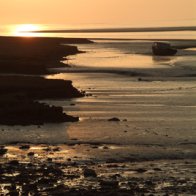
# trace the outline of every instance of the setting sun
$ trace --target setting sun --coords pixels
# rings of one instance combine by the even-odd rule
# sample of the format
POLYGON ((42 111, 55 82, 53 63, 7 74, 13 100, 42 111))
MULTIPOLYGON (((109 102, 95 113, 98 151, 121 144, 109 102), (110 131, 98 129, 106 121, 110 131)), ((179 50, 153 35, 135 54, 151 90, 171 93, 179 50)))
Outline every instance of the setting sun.
POLYGON ((40 30, 41 26, 40 28, 40 25, 32 24, 19 24, 21 25, 17 25, 12 28, 12 34, 14 34, 16 36, 27 36, 27 37, 31 36, 35 36, 35 33, 32 33, 32 31, 40 30))

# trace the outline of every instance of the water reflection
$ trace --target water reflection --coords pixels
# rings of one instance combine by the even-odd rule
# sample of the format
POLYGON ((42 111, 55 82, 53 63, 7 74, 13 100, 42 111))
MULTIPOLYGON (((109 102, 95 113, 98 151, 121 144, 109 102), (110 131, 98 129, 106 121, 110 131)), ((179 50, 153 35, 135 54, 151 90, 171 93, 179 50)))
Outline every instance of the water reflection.
POLYGON ((65 143, 68 141, 69 135, 68 137, 67 129, 69 125, 69 123, 62 123, 60 124, 45 124, 42 126, 16 126, 12 127, 8 126, 1 126, 1 133, 0 144, 9 143, 26 143, 24 142, 31 143, 47 143, 51 144, 60 143, 65 143))
POLYGON ((157 66, 161 67, 165 67, 165 63, 162 62, 164 61, 159 61, 159 63, 152 58, 151 45, 151 43, 145 42, 141 42, 121 43, 112 42, 110 43, 96 43, 92 45, 82 45, 78 46, 81 51, 86 51, 86 52, 69 58, 69 63, 70 65, 84 67, 100 69, 107 68, 115 69, 119 69, 140 68, 157 68, 157 66))
POLYGON ((156 65, 158 62, 158 64, 162 64, 170 66, 174 66, 176 61, 176 57, 172 56, 152 56, 152 59, 156 65))

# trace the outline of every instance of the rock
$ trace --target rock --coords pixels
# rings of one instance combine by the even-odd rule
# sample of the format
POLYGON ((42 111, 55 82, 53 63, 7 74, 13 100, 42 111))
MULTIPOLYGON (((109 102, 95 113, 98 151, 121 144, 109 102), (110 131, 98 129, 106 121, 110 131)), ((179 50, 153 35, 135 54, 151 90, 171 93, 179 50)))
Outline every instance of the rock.
POLYGON ((105 189, 106 187, 106 189, 109 188, 109 189, 112 188, 118 188, 119 184, 119 182, 117 181, 106 181, 102 180, 101 182, 100 180, 100 186, 105 189))
POLYGON ((119 174, 115 174, 111 176, 111 178, 116 180, 117 179, 123 177, 119 174))
POLYGON ((91 146, 91 148, 96 149, 99 147, 97 146, 91 146))
POLYGON ((0 147, 0 156, 4 155, 4 153, 5 155, 7 151, 8 150, 3 147, 0 147))
POLYGON ((97 176, 96 172, 92 169, 89 169, 88 168, 84 169, 84 173, 83 171, 84 177, 92 177, 96 178, 97 176))
POLYGON ((154 171, 162 171, 162 169, 158 168, 154 168, 154 171))
POLYGON ((80 177, 79 175, 69 174, 70 175, 65 175, 66 178, 72 180, 77 178, 81 178, 80 177))
POLYGON ((55 152, 60 151, 60 147, 55 147, 53 150, 53 152, 55 152))
POLYGON ((78 141, 78 139, 76 138, 71 138, 70 140, 74 141, 78 141))
POLYGON ((103 146, 104 151, 105 150, 109 149, 109 147, 107 146, 103 146))
POLYGON ((53 150, 49 147, 48 147, 44 149, 43 150, 47 152, 49 152, 53 150))
POLYGON ((53 159, 52 158, 48 158, 47 160, 48 162, 52 162, 53 159))
POLYGON ((19 149, 23 150, 27 150, 31 147, 28 145, 23 145, 19 147, 19 149))
POLYGON ((86 94, 87 97, 92 96, 92 95, 93 94, 90 93, 86 94))
POLYGON ((26 155, 30 156, 34 156, 35 153, 34 152, 30 152, 26 155))
POLYGON ((110 121, 114 121, 119 122, 120 120, 120 119, 115 117, 107 120, 110 121))
POLYGON ((19 161, 15 160, 13 160, 9 162, 9 165, 18 166, 19 165, 19 161))
POLYGON ((106 166, 109 168, 118 168, 120 166, 117 164, 110 164, 106 166))
POLYGON ((141 168, 139 168, 134 171, 137 171, 139 173, 144 173, 148 170, 141 168))
POLYGON ((145 180, 145 184, 148 186, 153 186, 154 184, 151 180, 147 180, 146 182, 145 180))

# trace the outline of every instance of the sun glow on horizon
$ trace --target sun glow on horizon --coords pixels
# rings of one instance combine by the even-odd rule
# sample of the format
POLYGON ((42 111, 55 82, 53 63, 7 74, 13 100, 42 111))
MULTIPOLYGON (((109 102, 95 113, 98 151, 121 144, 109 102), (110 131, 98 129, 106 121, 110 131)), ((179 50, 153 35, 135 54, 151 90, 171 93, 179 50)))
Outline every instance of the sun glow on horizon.
POLYGON ((34 31, 41 30, 42 28, 42 26, 41 25, 33 24, 20 24, 18 25, 14 25, 11 29, 11 34, 15 36, 33 37, 38 36, 37 34, 32 31, 34 31))

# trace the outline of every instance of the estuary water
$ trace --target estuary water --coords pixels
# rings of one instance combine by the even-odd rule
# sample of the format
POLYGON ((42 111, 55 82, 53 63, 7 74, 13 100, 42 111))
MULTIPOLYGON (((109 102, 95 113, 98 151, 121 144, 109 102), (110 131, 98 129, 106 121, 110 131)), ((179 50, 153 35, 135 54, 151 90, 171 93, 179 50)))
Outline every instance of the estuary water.
MULTIPOLYGON (((105 155, 99 147, 93 155, 98 159, 103 159, 107 156, 117 159, 130 156, 139 159, 191 158, 196 159, 196 76, 196 41, 187 40, 195 36, 193 32, 161 32, 157 33, 138 33, 120 34, 98 34, 84 35, 76 34, 72 35, 62 34, 56 34, 56 36, 71 37, 90 37, 96 43, 76 45, 83 53, 69 57, 65 62, 72 66, 68 68, 58 69, 59 74, 53 74, 46 76, 47 78, 58 79, 72 80, 74 86, 87 92, 87 96, 83 98, 68 100, 46 100, 45 102, 61 106, 63 107, 65 112, 71 115, 79 116, 80 121, 76 123, 58 124, 47 124, 40 127, 34 126, 21 127, 19 126, 13 127, 1 126, 2 132, 0 140, 0 144, 18 142, 23 142, 57 144, 79 143, 88 144, 98 144, 108 145, 109 150, 105 155), (180 48, 176 56, 158 57, 152 56, 151 47, 154 40, 144 40, 143 39, 167 39, 173 47, 180 48), (109 121, 109 119, 116 117, 120 121, 109 121), (138 40, 129 40, 133 38, 138 40)), ((88 157, 88 152, 81 152, 84 155, 88 157)))

